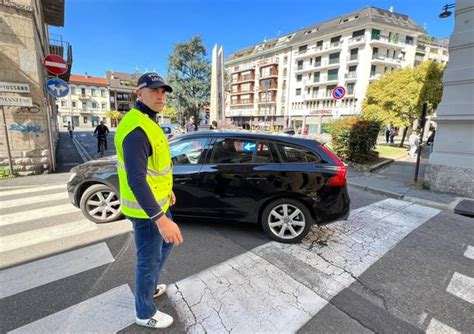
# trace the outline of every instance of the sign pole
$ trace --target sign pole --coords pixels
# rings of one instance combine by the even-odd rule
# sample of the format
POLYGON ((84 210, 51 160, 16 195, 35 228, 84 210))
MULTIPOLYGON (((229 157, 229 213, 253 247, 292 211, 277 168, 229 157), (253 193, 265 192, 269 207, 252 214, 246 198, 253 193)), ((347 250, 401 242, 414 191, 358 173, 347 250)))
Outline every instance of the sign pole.
POLYGON ((419 143, 419 148, 418 148, 416 164, 415 171, 414 182, 417 182, 418 178, 420 163, 421 155, 423 144, 423 139, 426 115, 427 113, 427 104, 426 101, 423 105, 419 123, 418 127, 419 127, 420 131, 419 138, 420 138, 419 143))
POLYGON ((4 106, 1 106, 2 110, 3 123, 5 134, 7 150, 7 153, 9 162, 9 166, 10 176, 13 176, 13 166, 11 153, 9 141, 7 126, 6 122, 6 118, 4 108, 4 106))

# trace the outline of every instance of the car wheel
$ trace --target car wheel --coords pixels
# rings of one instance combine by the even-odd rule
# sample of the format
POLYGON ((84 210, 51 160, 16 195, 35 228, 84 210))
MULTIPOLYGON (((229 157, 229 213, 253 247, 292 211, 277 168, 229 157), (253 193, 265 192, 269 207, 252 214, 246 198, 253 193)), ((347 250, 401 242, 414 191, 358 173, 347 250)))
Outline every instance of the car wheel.
POLYGON ((313 223, 313 219, 310 214, 309 210, 299 201, 291 199, 279 199, 268 204, 263 211, 261 219, 263 229, 270 238, 276 241, 287 243, 296 243, 303 239, 308 233, 313 223))
POLYGON ((90 220, 96 223, 106 223, 114 221, 121 217, 120 205, 120 201, 114 190, 103 184, 96 184, 87 188, 83 194, 80 201, 80 207, 85 217, 90 220))

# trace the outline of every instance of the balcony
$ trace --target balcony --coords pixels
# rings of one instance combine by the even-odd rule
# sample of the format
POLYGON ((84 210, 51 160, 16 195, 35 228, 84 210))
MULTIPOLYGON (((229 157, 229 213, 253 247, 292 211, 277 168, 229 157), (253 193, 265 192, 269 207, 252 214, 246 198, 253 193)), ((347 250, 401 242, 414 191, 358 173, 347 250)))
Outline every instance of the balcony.
POLYGON ((386 46, 388 45, 392 47, 402 48, 406 45, 405 44, 399 40, 393 39, 395 38, 390 38, 387 36, 379 35, 381 36, 372 36, 372 39, 370 40, 370 44, 386 46))
POLYGON ((253 72, 252 74, 246 75, 239 75, 238 78, 233 80, 231 84, 236 84, 241 83, 254 81, 255 79, 255 75, 253 72))
POLYGON ((359 60, 359 56, 358 54, 356 55, 349 55, 347 58, 347 63, 351 63, 358 62, 359 60))
POLYGON ((260 92, 270 90, 277 90, 278 88, 276 84, 273 84, 269 86, 261 85, 259 86, 259 90, 260 92))
POLYGON ((320 77, 321 78, 317 81, 314 81, 314 79, 307 79, 303 80, 303 82, 304 86, 315 86, 324 85, 326 82, 321 79, 324 77, 320 77))
POLYGON ((70 78, 73 60, 72 47, 69 42, 63 41, 61 35, 50 34, 49 46, 49 50, 50 54, 57 55, 61 57, 66 61, 67 67, 67 71, 63 74, 58 77, 67 82, 68 82, 70 78))
POLYGON ((344 77, 347 81, 352 80, 356 80, 357 78, 357 73, 355 72, 348 72, 350 73, 346 73, 344 77))
POLYGON ((80 93, 82 94, 79 94, 78 98, 81 100, 89 100, 91 99, 90 95, 84 94, 80 93))
POLYGON ((372 73, 374 72, 370 73, 369 80, 377 80, 381 78, 382 74, 383 73, 372 73))
POLYGON ((253 99, 243 99, 245 100, 241 100, 231 101, 231 105, 247 105, 255 103, 253 99))
POLYGON ((360 36, 356 37, 353 37, 348 40, 348 44, 351 46, 358 44, 364 44, 366 40, 366 37, 364 36, 360 36))
POLYGON ((376 54, 372 56, 372 62, 375 63, 380 63, 385 64, 387 63, 393 65, 401 66, 402 60, 389 57, 381 55, 376 54))
POLYGON ((308 57, 313 56, 318 53, 320 53, 323 51, 327 51, 322 47, 324 46, 312 46, 314 47, 310 47, 305 51, 296 51, 295 55, 295 59, 300 59, 308 57))
POLYGON ((333 42, 328 44, 324 47, 324 51, 330 51, 340 49, 342 48, 342 41, 337 41, 339 42, 333 42))
POLYGON ((278 71, 274 70, 266 73, 262 73, 260 76, 260 80, 266 79, 267 78, 278 77, 278 71))
POLYGON ((274 57, 266 59, 260 61, 258 64, 261 68, 264 67, 271 65, 278 65, 279 63, 279 57, 274 57))
POLYGON ((231 74, 240 73, 240 72, 249 71, 255 71, 255 65, 251 64, 247 64, 243 65, 236 66, 231 70, 231 74))

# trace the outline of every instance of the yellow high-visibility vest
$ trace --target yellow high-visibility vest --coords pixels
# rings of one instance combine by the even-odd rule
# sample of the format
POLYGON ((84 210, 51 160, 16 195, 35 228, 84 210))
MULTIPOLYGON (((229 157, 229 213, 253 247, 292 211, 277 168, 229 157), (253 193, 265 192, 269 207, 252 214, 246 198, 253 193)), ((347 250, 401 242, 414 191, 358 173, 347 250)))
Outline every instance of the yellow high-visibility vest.
POLYGON ((117 153, 117 166, 120 190, 121 211, 126 216, 136 218, 150 218, 139 204, 128 183, 126 167, 124 163, 123 146, 123 142, 126 136, 139 126, 142 129, 148 138, 152 149, 152 153, 147 162, 147 171, 146 180, 157 202, 165 213, 168 209, 173 185, 172 166, 168 142, 160 126, 145 114, 134 108, 127 112, 127 113, 121 121, 117 129, 114 140, 117 153))

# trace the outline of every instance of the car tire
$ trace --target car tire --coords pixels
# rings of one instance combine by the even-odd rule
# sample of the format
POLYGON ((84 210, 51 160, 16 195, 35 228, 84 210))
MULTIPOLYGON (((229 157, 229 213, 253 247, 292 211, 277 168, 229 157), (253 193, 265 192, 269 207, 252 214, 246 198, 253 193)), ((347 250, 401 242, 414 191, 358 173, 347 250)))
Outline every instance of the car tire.
POLYGON ((265 208, 262 213, 261 220, 262 227, 267 235, 273 240, 284 243, 296 243, 302 240, 308 233, 314 221, 308 209, 304 204, 297 200, 287 198, 283 198, 270 202, 265 208))
POLYGON ((113 189, 106 185, 102 184, 96 184, 87 188, 80 198, 80 207, 84 215, 87 219, 97 223, 108 223, 117 220, 122 217, 120 209, 120 201, 118 196, 113 189))

